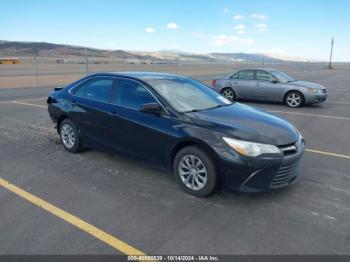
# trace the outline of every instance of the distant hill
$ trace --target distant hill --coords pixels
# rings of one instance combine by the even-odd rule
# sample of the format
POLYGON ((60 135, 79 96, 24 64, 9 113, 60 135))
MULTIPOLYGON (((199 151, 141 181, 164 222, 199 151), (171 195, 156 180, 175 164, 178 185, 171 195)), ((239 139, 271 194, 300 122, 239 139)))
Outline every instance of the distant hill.
MULTIPOLYGON (((129 51, 119 50, 107 50, 91 48, 87 48, 88 50, 89 57, 118 59, 141 60, 148 60, 185 61, 214 62, 228 62, 239 61, 256 62, 261 63, 263 60, 267 63, 273 63, 277 62, 288 61, 287 59, 281 59, 262 54, 232 53, 192 53, 179 50, 164 50, 156 52, 129 51)), ((58 57, 81 57, 85 55, 85 47, 60 44, 56 44, 43 42, 17 42, 0 40, 0 57, 31 57, 37 55, 37 56, 58 57)))
POLYGON ((258 62, 262 62, 263 60, 267 63, 274 63, 283 61, 283 60, 276 58, 271 57, 263 54, 256 54, 238 53, 212 53, 210 54, 218 59, 238 61, 243 61, 258 62))

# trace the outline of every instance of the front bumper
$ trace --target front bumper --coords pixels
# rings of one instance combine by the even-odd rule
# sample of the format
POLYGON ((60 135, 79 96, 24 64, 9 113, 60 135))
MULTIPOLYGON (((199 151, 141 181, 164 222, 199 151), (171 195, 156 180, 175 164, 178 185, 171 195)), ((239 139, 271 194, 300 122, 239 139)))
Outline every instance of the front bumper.
POLYGON ((268 191, 283 188, 294 184, 298 179, 300 175, 300 164, 304 151, 304 143, 303 141, 296 152, 291 154, 281 154, 278 156, 257 158, 238 156, 228 151, 224 153, 220 154, 220 163, 221 175, 220 179, 222 187, 243 192, 255 192, 268 191))
POLYGON ((328 96, 328 93, 322 93, 320 94, 309 94, 305 95, 305 104, 309 104, 320 103, 325 102, 328 96))

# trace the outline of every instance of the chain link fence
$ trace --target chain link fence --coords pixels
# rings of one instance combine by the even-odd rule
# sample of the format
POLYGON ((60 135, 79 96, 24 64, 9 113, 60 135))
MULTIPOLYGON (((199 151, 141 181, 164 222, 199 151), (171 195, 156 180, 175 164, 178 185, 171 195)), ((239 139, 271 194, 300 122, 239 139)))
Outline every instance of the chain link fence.
MULTIPOLYGON (((121 59, 94 57, 78 56, 70 57, 24 57, 20 58, 21 63, 17 64, 0 64, 0 88, 37 87, 59 86, 64 85, 80 78, 88 74, 99 72, 134 71, 152 71, 173 73, 190 76, 199 80, 207 83, 216 76, 223 75, 240 68, 253 67, 272 67, 286 72, 292 74, 300 72, 308 72, 326 69, 328 65, 326 62, 322 63, 306 62, 289 62, 269 63, 264 61, 256 62, 239 61, 227 62, 198 62, 163 60, 157 60, 130 58, 121 59)), ((345 64, 336 63, 335 68, 342 66, 349 66, 349 64, 345 64)))

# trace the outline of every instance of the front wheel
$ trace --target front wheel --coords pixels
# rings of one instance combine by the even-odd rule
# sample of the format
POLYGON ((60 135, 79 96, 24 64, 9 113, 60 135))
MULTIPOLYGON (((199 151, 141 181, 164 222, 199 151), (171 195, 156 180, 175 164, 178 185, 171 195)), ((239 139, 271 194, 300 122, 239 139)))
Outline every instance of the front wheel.
POLYGON ((186 192, 195 196, 199 197, 203 197, 207 196, 211 194, 216 190, 217 184, 217 170, 214 162, 208 153, 203 150, 197 146, 190 146, 184 148, 178 152, 174 160, 173 166, 173 170, 176 180, 182 189, 186 192))
POLYGON ((300 92, 296 91, 292 91, 288 93, 287 94, 285 97, 285 101, 284 101, 287 106, 295 108, 298 107, 302 106, 304 103, 304 97, 300 92))
POLYGON ((81 149, 81 140, 76 126, 73 121, 67 118, 68 119, 64 119, 60 125, 60 127, 59 132, 62 143, 67 151, 72 153, 76 153, 80 151, 81 149))

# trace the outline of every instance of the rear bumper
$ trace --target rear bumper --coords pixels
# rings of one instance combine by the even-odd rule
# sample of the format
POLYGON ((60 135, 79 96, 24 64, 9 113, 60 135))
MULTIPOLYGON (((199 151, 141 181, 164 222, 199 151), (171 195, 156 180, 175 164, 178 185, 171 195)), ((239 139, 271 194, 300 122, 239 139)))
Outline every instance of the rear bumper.
POLYGON ((296 153, 288 155, 281 154, 277 157, 255 158, 245 158, 237 159, 237 155, 229 157, 229 152, 220 157, 221 167, 221 187, 243 192, 254 192, 269 191, 282 188, 287 187, 295 183, 298 179, 300 175, 300 165, 304 150, 304 142, 303 142, 296 153))

